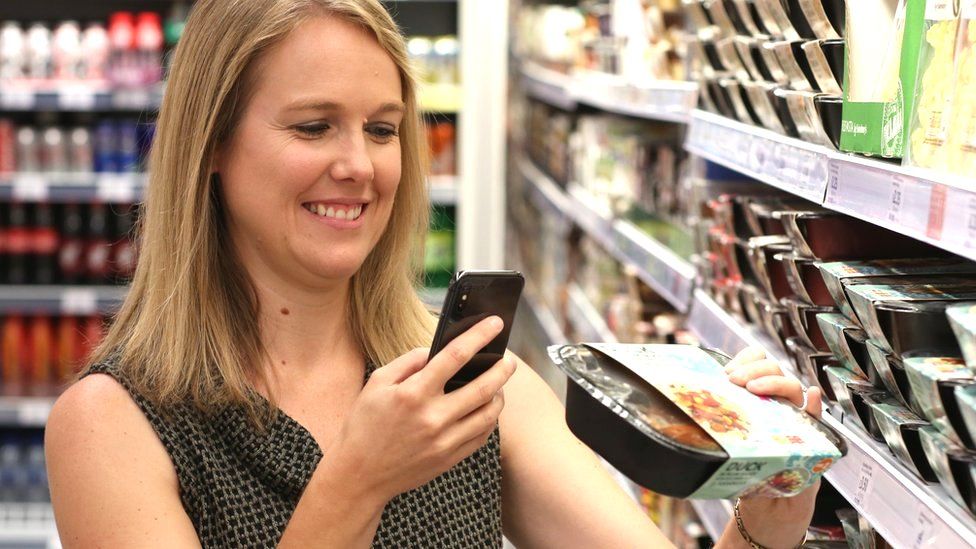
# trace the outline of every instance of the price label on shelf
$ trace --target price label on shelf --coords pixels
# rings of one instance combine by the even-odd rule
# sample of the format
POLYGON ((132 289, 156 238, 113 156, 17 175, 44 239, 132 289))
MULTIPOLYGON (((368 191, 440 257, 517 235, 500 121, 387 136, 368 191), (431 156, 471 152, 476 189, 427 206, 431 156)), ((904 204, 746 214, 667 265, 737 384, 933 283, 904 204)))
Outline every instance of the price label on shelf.
POLYGON ((967 236, 965 244, 965 247, 972 249, 976 248, 976 194, 969 196, 966 219, 966 226, 967 236))
POLYGON ((86 288, 72 288, 64 291, 61 297, 61 313, 68 315, 90 315, 97 312, 97 295, 94 289, 86 288))
POLYGON ((60 90, 58 96, 58 104, 60 108, 68 110, 91 110, 95 108, 96 102, 96 95, 93 89, 85 87, 69 87, 60 90))
POLYGON ((936 530, 936 523, 932 516, 930 511, 925 508, 920 506, 918 512, 915 525, 917 533, 912 543, 912 549, 921 549, 931 547, 935 547, 933 536, 936 530))
POLYGON ((26 90, 18 90, 13 89, 0 92, 0 107, 11 110, 29 110, 34 108, 35 104, 35 95, 32 91, 26 90))
POLYGON ((852 503, 861 510, 872 492, 874 479, 874 472, 875 464, 867 460, 862 460, 858 474, 858 479, 852 503))
POLYGON ((940 184, 936 184, 932 186, 929 204, 929 212, 927 225, 925 234, 929 237, 937 240, 941 238, 944 224, 946 205, 947 189, 945 185, 940 184))
POLYGON ((19 174, 14 179, 12 193, 15 200, 33 202, 47 200, 49 193, 49 186, 46 178, 38 174, 19 174))
POLYGON ((133 177, 123 174, 100 174, 96 182, 96 197, 101 201, 109 203, 130 203, 135 201, 135 197, 136 191, 133 177))
POLYGON ((26 400, 24 401, 17 401, 16 405, 17 409, 17 420, 21 426, 41 426, 45 425, 51 409, 51 403, 43 400, 26 400))
POLYGON ((902 181, 900 177, 896 176, 892 178, 892 181, 890 187, 889 206, 887 218, 892 222, 898 222, 901 217, 901 208, 903 201, 903 196, 902 181))

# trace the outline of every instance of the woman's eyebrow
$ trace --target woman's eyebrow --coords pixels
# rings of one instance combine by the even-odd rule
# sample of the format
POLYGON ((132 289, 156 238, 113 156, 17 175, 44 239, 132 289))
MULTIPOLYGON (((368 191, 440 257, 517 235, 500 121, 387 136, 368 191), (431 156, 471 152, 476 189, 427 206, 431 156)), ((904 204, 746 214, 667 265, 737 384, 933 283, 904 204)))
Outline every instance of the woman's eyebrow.
MULTIPOLYGON (((315 99, 300 99, 287 105, 284 110, 288 112, 301 111, 340 111, 344 110, 343 106, 337 102, 315 99)), ((392 112, 404 113, 405 109, 403 102, 386 102, 374 111, 374 115, 392 112)))

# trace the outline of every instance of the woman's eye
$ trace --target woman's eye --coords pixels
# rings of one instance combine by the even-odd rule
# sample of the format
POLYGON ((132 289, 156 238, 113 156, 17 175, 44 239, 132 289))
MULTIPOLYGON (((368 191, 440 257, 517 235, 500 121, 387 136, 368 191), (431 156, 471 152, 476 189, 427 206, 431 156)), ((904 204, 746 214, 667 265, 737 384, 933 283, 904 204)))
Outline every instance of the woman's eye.
POLYGON ((366 130, 371 134, 378 139, 382 141, 390 141, 399 134, 396 128, 388 126, 371 126, 366 130))
POLYGON ((329 124, 318 123, 313 124, 306 124, 295 126, 295 130, 304 137, 318 137, 325 133, 329 128, 329 124))

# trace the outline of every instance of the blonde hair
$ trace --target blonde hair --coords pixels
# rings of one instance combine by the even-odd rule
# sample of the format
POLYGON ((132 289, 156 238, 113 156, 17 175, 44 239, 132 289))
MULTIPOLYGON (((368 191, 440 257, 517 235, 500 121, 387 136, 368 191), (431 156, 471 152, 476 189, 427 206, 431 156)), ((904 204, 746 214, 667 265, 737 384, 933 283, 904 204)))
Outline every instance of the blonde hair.
POLYGON ((416 294, 429 211, 426 183, 426 148, 413 79, 404 42, 399 29, 378 0, 201 0, 195 4, 175 53, 149 159, 150 177, 139 229, 140 256, 128 296, 88 365, 115 359, 137 390, 161 406, 190 401, 204 412, 234 403, 247 406, 252 418, 261 420, 251 381, 264 378, 262 364, 266 355, 258 328, 258 303, 253 286, 234 255, 219 204, 219 189, 210 172, 217 147, 229 137, 247 101, 249 72, 258 58, 308 18, 323 14, 342 18, 371 31, 399 68, 406 111, 400 129, 402 175, 391 216, 384 234, 350 282, 349 324, 368 361, 381 366, 410 349, 430 342, 432 318, 416 294))

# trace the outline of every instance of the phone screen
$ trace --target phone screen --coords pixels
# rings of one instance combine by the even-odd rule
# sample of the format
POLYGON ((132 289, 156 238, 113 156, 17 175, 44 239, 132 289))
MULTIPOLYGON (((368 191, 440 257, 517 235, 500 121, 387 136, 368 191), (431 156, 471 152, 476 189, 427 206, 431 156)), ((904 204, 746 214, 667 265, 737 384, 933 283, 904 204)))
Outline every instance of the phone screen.
POLYGON ((449 287, 431 349, 431 359, 452 340, 489 316, 498 316, 504 321, 504 328, 493 340, 476 354, 444 387, 449 392, 466 384, 483 373, 503 357, 508 345, 508 341, 524 282, 522 275, 515 271, 462 271, 456 275, 449 287))

